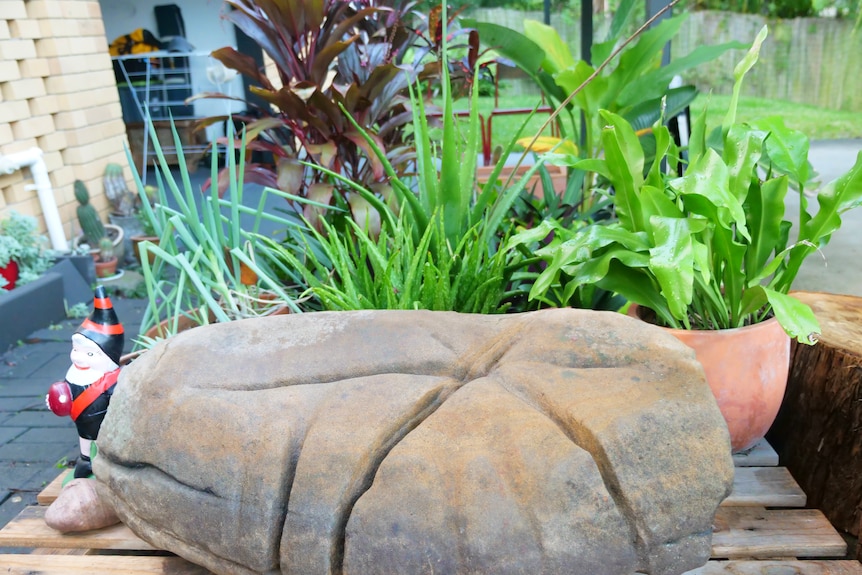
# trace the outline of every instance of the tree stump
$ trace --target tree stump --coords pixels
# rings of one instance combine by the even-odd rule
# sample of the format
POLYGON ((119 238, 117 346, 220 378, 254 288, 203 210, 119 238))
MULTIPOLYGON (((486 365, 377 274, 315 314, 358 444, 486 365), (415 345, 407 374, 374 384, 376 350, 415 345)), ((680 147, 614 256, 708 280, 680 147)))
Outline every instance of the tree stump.
POLYGON ((819 343, 812 347, 793 342, 788 383, 783 405, 768 437, 778 453, 782 464, 786 466, 807 494, 809 507, 821 509, 836 528, 858 536, 862 527, 862 298, 824 293, 794 292, 795 296, 812 307, 821 325, 822 334, 819 343))

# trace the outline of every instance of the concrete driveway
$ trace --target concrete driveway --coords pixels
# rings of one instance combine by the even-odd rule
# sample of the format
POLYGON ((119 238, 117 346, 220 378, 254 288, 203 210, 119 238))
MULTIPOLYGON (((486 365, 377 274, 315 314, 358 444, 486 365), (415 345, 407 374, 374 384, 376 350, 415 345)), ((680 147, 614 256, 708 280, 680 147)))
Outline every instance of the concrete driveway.
MULTIPOLYGON (((845 213, 842 217, 842 226, 832 237, 829 243, 822 249, 820 254, 813 254, 808 257, 802 267, 793 286, 795 290, 815 291, 858 296, 862 296, 862 206, 845 213)), ((862 149, 862 139, 846 140, 817 141, 811 143, 809 158, 814 167, 820 175, 822 185, 837 178, 851 168, 855 162, 857 155, 862 149)), ((798 228, 799 198, 797 194, 788 194, 786 218, 794 223, 794 230, 798 228)), ((809 197, 808 213, 815 213, 818 205, 815 197, 809 197)))

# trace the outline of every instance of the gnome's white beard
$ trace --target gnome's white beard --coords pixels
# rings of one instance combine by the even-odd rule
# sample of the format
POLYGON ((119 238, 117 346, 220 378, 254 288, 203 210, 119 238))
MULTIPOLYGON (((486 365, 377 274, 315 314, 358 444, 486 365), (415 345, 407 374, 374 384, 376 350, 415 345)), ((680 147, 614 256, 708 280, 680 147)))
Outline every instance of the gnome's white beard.
MULTIPOLYGON (((106 372, 91 368, 89 369, 80 369, 74 364, 72 364, 66 374, 66 380, 71 383, 81 386, 87 386, 99 380, 106 372)), ((113 364, 115 370, 117 364, 113 364)))

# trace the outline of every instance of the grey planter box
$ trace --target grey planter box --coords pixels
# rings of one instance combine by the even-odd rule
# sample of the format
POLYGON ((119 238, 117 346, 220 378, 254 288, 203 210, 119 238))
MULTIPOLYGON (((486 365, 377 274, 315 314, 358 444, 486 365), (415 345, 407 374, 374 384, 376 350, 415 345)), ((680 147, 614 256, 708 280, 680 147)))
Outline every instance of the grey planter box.
POLYGON ((66 306, 70 307, 81 302, 92 305, 93 289, 96 282, 93 258, 89 256, 64 255, 59 257, 53 267, 35 281, 0 295, 0 353, 5 352, 8 348, 36 331, 66 318, 66 306))
POLYGON ((8 348, 37 330, 65 319, 63 275, 57 272, 49 272, 34 281, 0 296, 0 353, 5 352, 8 348))

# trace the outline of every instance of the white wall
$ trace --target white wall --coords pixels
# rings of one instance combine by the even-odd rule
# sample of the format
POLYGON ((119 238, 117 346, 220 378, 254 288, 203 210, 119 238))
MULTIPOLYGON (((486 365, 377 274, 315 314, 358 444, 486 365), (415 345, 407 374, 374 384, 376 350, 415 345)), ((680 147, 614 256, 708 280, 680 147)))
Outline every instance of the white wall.
MULTIPOLYGON (((144 28, 159 37, 154 11, 155 6, 175 3, 180 7, 185 25, 186 38, 200 55, 191 58, 193 93, 216 91, 221 91, 241 98, 244 90, 240 76, 220 88, 207 79, 207 67, 215 62, 207 53, 225 46, 236 46, 234 25, 220 18, 224 2, 216 0, 100 0, 101 8, 107 36, 109 42, 138 28, 144 28)), ((242 103, 214 100, 202 100, 195 102, 195 116, 202 117, 225 114, 232 111, 239 111, 243 109, 242 103)), ((207 130, 210 139, 222 134, 221 126, 214 126, 207 130)))

